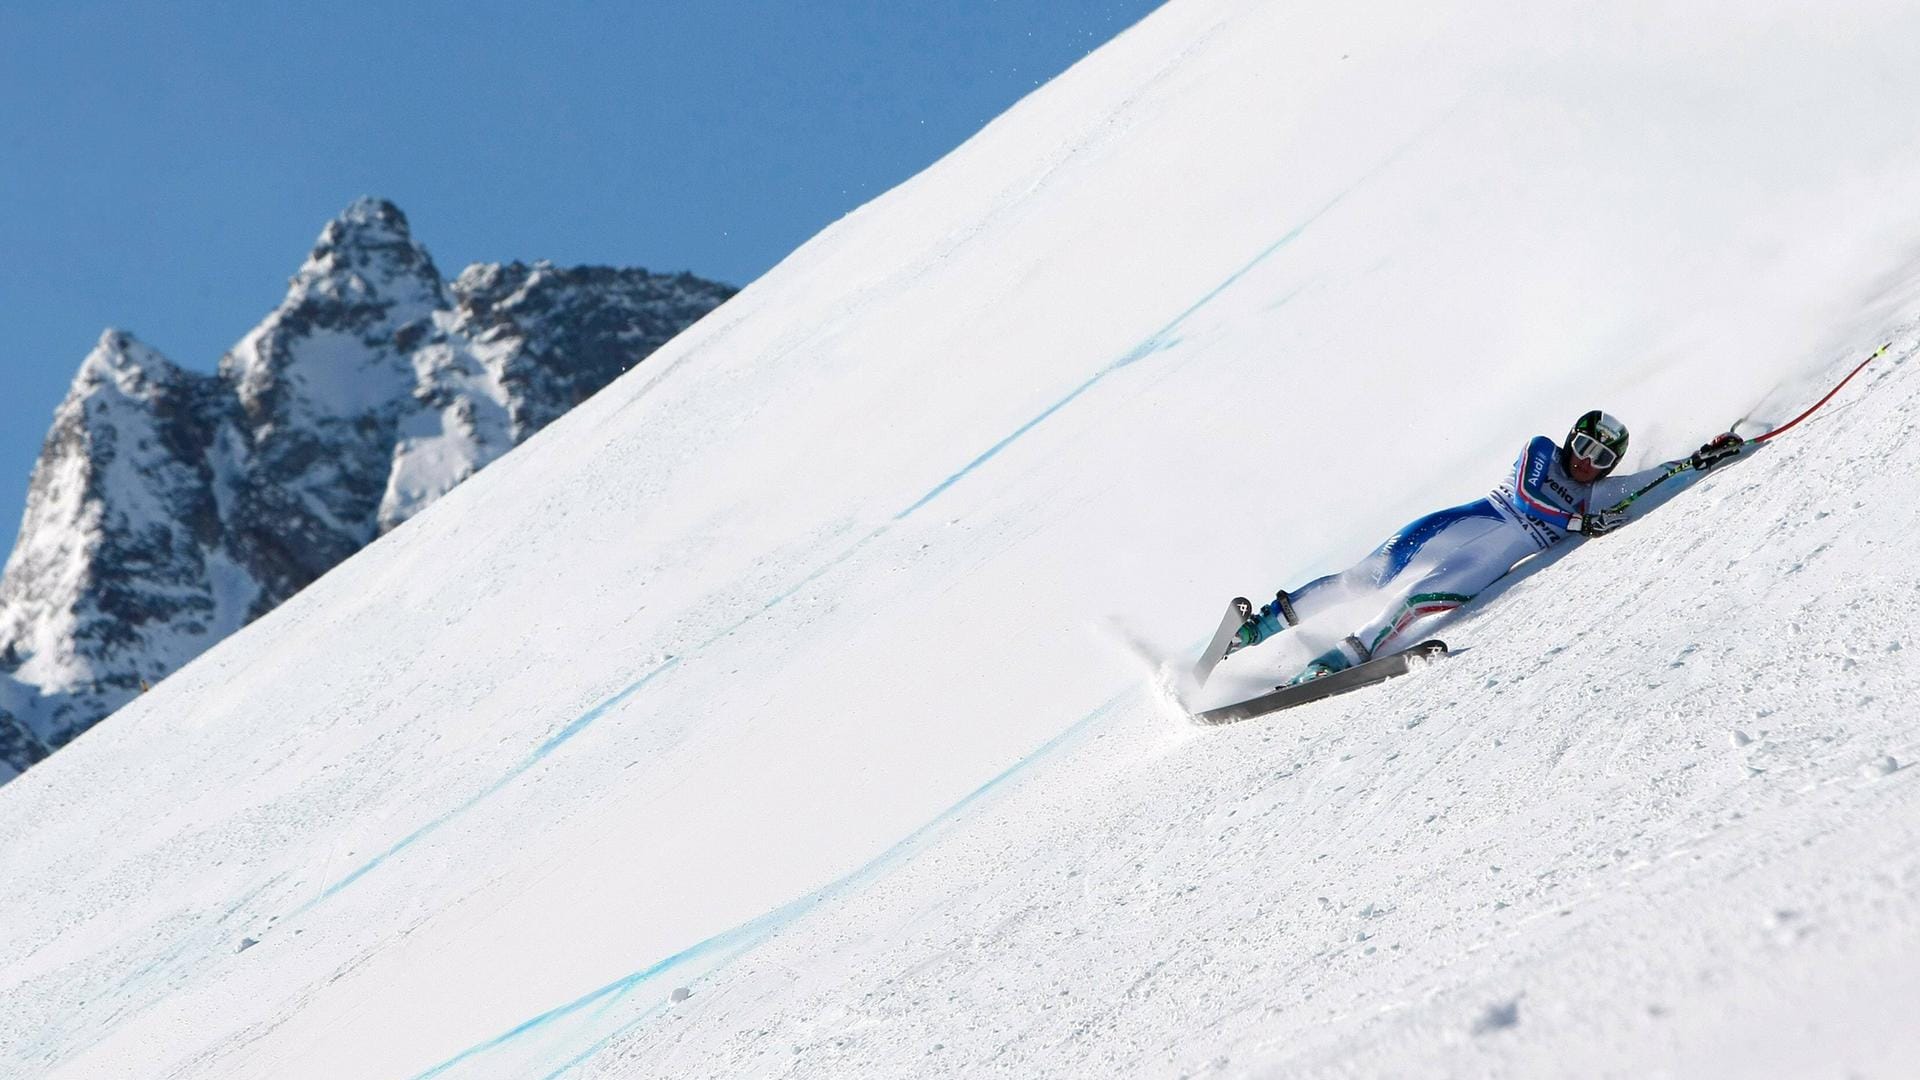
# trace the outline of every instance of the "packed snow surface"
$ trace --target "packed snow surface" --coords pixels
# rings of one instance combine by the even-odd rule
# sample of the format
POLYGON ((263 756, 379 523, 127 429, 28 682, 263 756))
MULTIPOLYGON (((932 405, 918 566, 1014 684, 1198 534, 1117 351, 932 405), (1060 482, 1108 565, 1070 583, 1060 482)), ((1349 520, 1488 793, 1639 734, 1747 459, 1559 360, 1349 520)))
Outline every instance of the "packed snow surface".
MULTIPOLYGON (((1903 3, 1756 11, 1746 4, 1431 4, 1370 14, 1341 3, 1174 2, 1028 99, 926 173, 840 222, 635 371, 0 793, 0 1072, 51 1077, 465 1077, 849 1075, 1903 1075, 1920 1050, 1920 806, 1915 532, 1920 530, 1920 247, 1919 10, 1903 3), (1602 406, 1634 428, 1630 469, 1678 456, 1739 417, 1750 434, 1789 417, 1883 341, 1890 350, 1814 419, 1720 472, 1674 488, 1627 530, 1530 567, 1445 629, 1458 655, 1399 681, 1269 718, 1202 732, 1168 706, 1156 669, 1189 661, 1232 594, 1260 595, 1353 560, 1409 517, 1484 494, 1528 438, 1602 406)), ((1287 640, 1232 658, 1203 694, 1224 701, 1297 662, 1287 640)))

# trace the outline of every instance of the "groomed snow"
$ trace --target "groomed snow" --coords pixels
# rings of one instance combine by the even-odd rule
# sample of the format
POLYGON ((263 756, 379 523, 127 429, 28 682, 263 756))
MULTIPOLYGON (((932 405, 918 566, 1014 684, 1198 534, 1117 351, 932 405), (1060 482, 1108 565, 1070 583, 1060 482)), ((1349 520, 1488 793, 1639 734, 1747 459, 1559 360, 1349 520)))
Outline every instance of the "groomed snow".
MULTIPOLYGON (((1678 496, 1629 532, 1575 550, 1449 629, 1466 651, 1399 682, 1274 718, 1221 729, 1183 728, 1134 698, 1083 724, 1003 796, 967 811, 911 857, 865 876, 722 972, 694 983, 689 1001, 617 1035, 579 1076, 937 1075, 1908 1076, 1919 1052, 1920 811, 1911 764, 1920 757, 1912 537, 1920 527, 1920 362, 1910 333, 1899 356, 1840 410, 1678 496)), ((668 975, 635 995, 654 1004, 678 981, 668 975)))
MULTIPOLYGON (((1027 100, 928 172, 842 221, 619 382, 0 792, 0 1066, 49 1078, 745 1075, 1897 1075, 1920 1049, 1920 889, 1915 569, 1904 542, 1920 525, 1920 274, 1916 274, 1920 12, 1895 4, 1756 14, 1744 6, 1436 4, 1383 14, 1248 1, 1171 4, 1027 100), (1207 733, 1170 714, 1133 647, 1184 661, 1234 593, 1257 594, 1353 559, 1411 515, 1483 494, 1527 438, 1603 406, 1634 428, 1633 468, 1682 454, 1736 417, 1782 421, 1885 340, 1890 352, 1807 426, 1671 498, 1629 529, 1538 568, 1446 630, 1461 654, 1399 683, 1207 733)), ((1272 647, 1230 661, 1218 693, 1257 683, 1272 647)))

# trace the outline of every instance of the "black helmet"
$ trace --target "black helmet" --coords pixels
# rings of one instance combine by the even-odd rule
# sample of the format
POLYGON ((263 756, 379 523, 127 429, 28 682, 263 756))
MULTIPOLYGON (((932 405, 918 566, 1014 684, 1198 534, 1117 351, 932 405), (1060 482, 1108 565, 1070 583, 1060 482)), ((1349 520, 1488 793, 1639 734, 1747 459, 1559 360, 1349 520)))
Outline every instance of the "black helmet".
POLYGON ((1625 424, 1598 409, 1583 414, 1571 428, 1561 448, 1561 465, 1571 474, 1576 460, 1582 461, 1599 471, 1599 476, 1605 477, 1619 464, 1628 446, 1629 436, 1625 424))

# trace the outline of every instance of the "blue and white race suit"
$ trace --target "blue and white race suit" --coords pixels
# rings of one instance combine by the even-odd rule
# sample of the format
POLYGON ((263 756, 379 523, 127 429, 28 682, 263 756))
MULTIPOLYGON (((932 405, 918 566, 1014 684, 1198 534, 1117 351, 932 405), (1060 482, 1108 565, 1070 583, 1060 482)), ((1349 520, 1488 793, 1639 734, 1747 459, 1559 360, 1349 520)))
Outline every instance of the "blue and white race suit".
MULTIPOLYGON (((1508 477, 1486 498, 1426 515, 1406 525, 1356 565, 1287 593, 1296 620, 1303 622, 1362 597, 1378 597, 1379 613, 1352 633, 1374 655, 1382 655, 1406 644, 1401 637, 1417 621, 1457 609, 1510 571, 1521 560, 1566 540, 1577 516, 1623 497, 1636 477, 1605 479, 1589 485, 1573 479, 1562 466, 1558 445, 1545 436, 1535 436, 1522 451, 1508 477)), ((1277 600, 1259 612, 1259 638, 1263 640, 1289 626, 1277 600)))

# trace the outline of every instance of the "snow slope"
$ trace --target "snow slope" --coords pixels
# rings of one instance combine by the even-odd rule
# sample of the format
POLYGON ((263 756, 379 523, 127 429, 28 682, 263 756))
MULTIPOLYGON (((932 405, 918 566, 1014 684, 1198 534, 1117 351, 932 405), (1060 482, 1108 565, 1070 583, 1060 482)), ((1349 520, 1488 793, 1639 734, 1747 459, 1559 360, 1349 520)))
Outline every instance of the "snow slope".
POLYGON ((1690 489, 1626 534, 1575 550, 1450 629, 1467 651, 1402 681, 1271 719, 1217 730, 1182 730, 1129 701, 1081 727, 1007 796, 975 809, 904 864, 769 936, 766 946, 707 980, 673 1016, 621 1032, 581 1075, 1331 1075, 1906 1076, 1919 1049, 1920 811, 1911 764, 1920 753, 1912 537, 1920 522, 1912 500, 1920 461, 1920 368, 1911 331, 1899 355, 1845 410, 1690 489))
MULTIPOLYGON (((1251 1, 1171 4, 1018 106, 931 170, 839 223, 635 371, 0 792, 0 1053, 9 1071, 57 1077, 1260 1074, 1894 1074, 1919 1049, 1916 910, 1915 665, 1916 347, 1920 71, 1903 54, 1920 16, 1896 4, 1760 14, 1729 3, 1544 13, 1526 5, 1441 4, 1377 15, 1251 1), (1895 347, 1818 420, 1672 498, 1632 528, 1533 571, 1448 630, 1465 653, 1401 683, 1210 734, 1172 718, 1124 640, 1182 657, 1210 630, 1221 604, 1350 560, 1412 514, 1482 494, 1527 437, 1601 404, 1635 428, 1634 466, 1682 453, 1735 417, 1782 420, 1889 336, 1895 347)), ((1231 661, 1220 694, 1285 661, 1280 644, 1231 661)))

